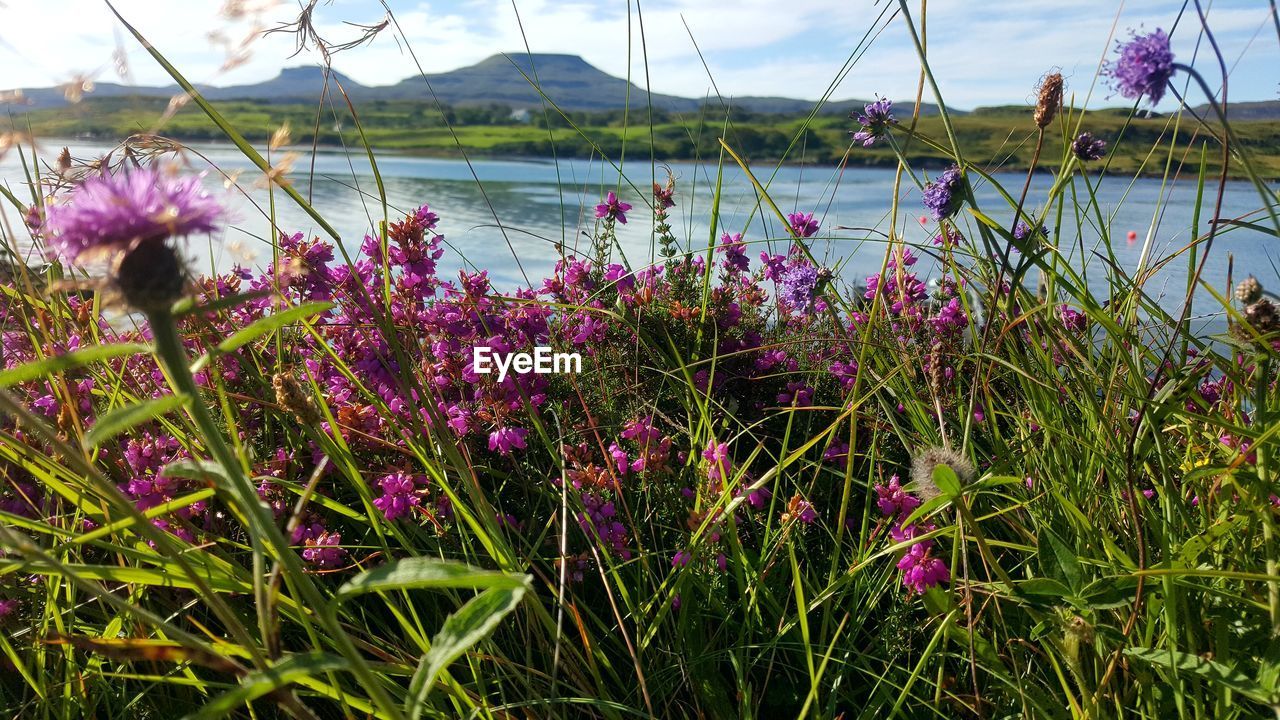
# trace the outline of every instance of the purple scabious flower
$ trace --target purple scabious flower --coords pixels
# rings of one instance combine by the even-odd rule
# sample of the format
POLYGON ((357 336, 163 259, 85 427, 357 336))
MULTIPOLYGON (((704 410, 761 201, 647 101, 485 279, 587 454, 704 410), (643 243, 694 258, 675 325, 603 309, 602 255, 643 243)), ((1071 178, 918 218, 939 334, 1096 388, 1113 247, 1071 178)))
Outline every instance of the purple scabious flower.
POLYGON ((1071 149, 1074 156, 1082 162, 1096 161, 1102 158, 1106 152, 1107 144, 1104 140, 1096 138, 1089 132, 1083 132, 1072 142, 1071 149))
POLYGON ((1110 80, 1112 87, 1124 97, 1137 100, 1145 95, 1153 106, 1159 103, 1175 70, 1169 36, 1161 29, 1157 28, 1154 32, 1142 36, 1131 30, 1131 37, 1127 42, 1117 41, 1116 51, 1120 57, 1107 64, 1103 72, 1110 80))
POLYGON ((782 275, 779 285, 779 297, 784 300, 791 306, 803 312, 807 312, 813 307, 818 294, 819 287, 824 279, 825 272, 806 263, 795 266, 789 269, 782 275))
POLYGON ((935 220, 941 220, 951 216, 958 210, 962 198, 961 193, 963 178, 962 174, 958 166, 953 165, 932 181, 927 184, 923 192, 923 202, 930 210, 935 220))
POLYGON ((596 206, 595 210, 597 219, 613 219, 622 224, 626 224, 627 221, 625 213, 631 209, 632 205, 627 203, 621 202, 614 191, 609 191, 604 202, 596 206))
POLYGON ((788 214, 787 218, 790 229, 797 237, 806 238, 813 236, 819 231, 819 224, 814 218, 813 213, 803 213, 795 212, 788 214))
POLYGON ((1025 222, 1019 221, 1015 227, 1012 234, 1015 240, 1022 242, 1027 240, 1034 235, 1036 235, 1043 239, 1048 237, 1048 231, 1043 225, 1037 225, 1034 230, 1025 222))
POLYGON ((47 206, 43 230, 48 248, 59 257, 72 262, 88 255, 128 249, 140 242, 215 231, 224 209, 203 188, 198 176, 180 177, 151 167, 104 175, 87 180, 73 191, 67 203, 47 206))
POLYGON ((892 102, 887 98, 879 98, 875 102, 865 105, 864 112, 856 117, 857 122, 861 125, 861 129, 853 134, 853 141, 861 142, 864 147, 872 147, 878 139, 886 135, 890 125, 898 123, 891 111, 892 102))

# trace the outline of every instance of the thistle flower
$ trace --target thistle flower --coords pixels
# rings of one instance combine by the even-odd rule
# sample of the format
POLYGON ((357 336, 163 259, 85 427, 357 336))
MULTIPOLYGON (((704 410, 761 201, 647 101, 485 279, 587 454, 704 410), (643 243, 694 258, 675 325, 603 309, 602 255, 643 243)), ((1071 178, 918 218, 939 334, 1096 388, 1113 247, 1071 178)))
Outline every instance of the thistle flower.
POLYGON ((911 469, 912 490, 926 502, 941 495, 941 491, 934 482, 933 477, 934 470, 941 465, 945 465, 953 471, 960 481, 961 487, 971 483, 975 475, 974 467, 965 457, 952 450, 939 447, 930 447, 913 457, 911 469))
POLYGON ((43 232, 50 253, 70 262, 115 256, 107 283, 130 305, 139 309, 166 307, 180 296, 185 280, 185 267, 168 240, 173 237, 214 232, 224 211, 201 186, 199 176, 181 178, 153 167, 91 178, 75 189, 66 203, 47 206, 43 232))
POLYGON ((951 216, 958 210, 962 198, 960 192, 962 188, 963 176, 958 166, 953 165, 942 173, 937 179, 928 183, 923 191, 923 201, 926 207, 930 209, 935 220, 941 220, 951 216))
POLYGON ((1117 41, 1116 51, 1120 56, 1105 67, 1102 73, 1109 77, 1111 86, 1124 97, 1137 100, 1145 95, 1153 106, 1159 103, 1175 70, 1169 37, 1163 30, 1158 28, 1153 32, 1142 36, 1131 30, 1131 39, 1126 42, 1117 41))
POLYGON ((595 209, 597 219, 612 219, 622 224, 627 224, 626 212, 633 208, 631 204, 621 202, 614 191, 609 191, 606 196, 605 202, 597 205, 595 209))
POLYGON ((1040 86, 1036 108, 1034 114, 1034 120, 1037 127, 1042 129, 1048 126, 1056 115, 1062 104, 1063 96, 1063 78, 1061 74, 1056 72, 1045 76, 1040 86))
POLYGON ((1107 145, 1105 141, 1094 137, 1091 132, 1082 132, 1072 143, 1071 149, 1074 156, 1082 162, 1086 162, 1099 160, 1105 155, 1107 145))
MULTIPOLYGON (((872 147, 876 141, 887 134, 890 125, 898 123, 891 111, 892 102, 887 98, 878 98, 875 102, 865 105, 863 114, 856 115, 857 122, 861 125, 861 129, 853 133, 853 141, 861 142, 864 147, 872 147)), ((851 113, 850 117, 854 119, 855 115, 851 113)))

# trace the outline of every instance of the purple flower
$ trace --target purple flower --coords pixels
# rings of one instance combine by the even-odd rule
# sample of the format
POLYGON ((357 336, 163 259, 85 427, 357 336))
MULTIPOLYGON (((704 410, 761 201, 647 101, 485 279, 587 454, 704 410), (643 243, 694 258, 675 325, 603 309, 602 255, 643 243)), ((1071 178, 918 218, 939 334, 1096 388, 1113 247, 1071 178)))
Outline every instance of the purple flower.
POLYGON ((932 539, 913 544, 896 566, 902 571, 902 584, 917 594, 923 594, 930 588, 950 580, 948 565, 932 553, 934 545, 932 539))
POLYGON ((7 600, 0 600, 0 622, 4 621, 21 607, 21 601, 16 599, 9 599, 7 600))
POLYGON ((1019 221, 1015 227, 1012 234, 1015 240, 1022 242, 1031 238, 1033 234, 1037 235, 1041 238, 1048 238, 1048 231, 1043 225, 1037 225, 1034 230, 1025 222, 1019 221))
POLYGON ((1110 78, 1111 86, 1124 97, 1137 100, 1145 95, 1153 106, 1159 103, 1175 70, 1169 37, 1163 30, 1158 28, 1153 32, 1142 36, 1131 30, 1131 38, 1127 42, 1117 41, 1116 51, 1120 56, 1105 67, 1102 73, 1110 78))
POLYGON ((404 473, 393 473, 382 478, 379 483, 384 494, 380 497, 373 500, 374 506, 381 510, 385 518, 390 522, 411 513, 413 508, 419 505, 421 500, 417 493, 417 478, 404 473))
POLYGON ((223 215, 223 208, 202 187, 198 176, 180 177, 151 167, 95 177, 87 180, 73 191, 67 203, 47 206, 44 234, 49 249, 67 261, 75 261, 85 254, 127 249, 145 240, 163 240, 170 237, 213 232, 223 215))
POLYGON ((899 476, 895 474, 890 479, 888 485, 877 485, 873 488, 877 494, 877 504, 882 514, 888 517, 906 518, 921 504, 920 500, 907 492, 901 485, 899 476))
POLYGON ((704 459, 709 462, 708 479, 714 483, 722 483, 731 476, 733 464, 729 455, 728 443, 716 443, 713 438, 702 454, 704 459))
POLYGON ((1087 318, 1084 314, 1073 309, 1064 304, 1060 307, 1059 312, 1063 325, 1068 331, 1080 333, 1084 332, 1088 326, 1088 322, 1087 318))
POLYGON ((596 206, 596 218, 601 219, 613 219, 622 224, 626 224, 627 221, 625 213, 631 209, 632 205, 620 201, 614 191, 609 191, 604 202, 596 206))
POLYGON ((1107 143, 1103 140, 1096 138, 1089 132, 1083 132, 1072 142, 1071 149, 1074 156, 1082 162, 1096 161, 1102 158, 1106 153, 1107 143))
POLYGON ((935 220, 941 220, 951 216, 958 210, 962 198, 961 193, 963 177, 958 166, 953 165, 932 181, 927 184, 923 193, 923 201, 926 207, 930 209, 935 220))
POLYGON ((510 455, 513 448, 526 449, 526 442, 527 430, 516 427, 501 427, 496 429, 489 435, 488 444, 489 449, 503 455, 510 455))
POLYGON ((724 253, 723 268, 730 273, 737 272, 745 272, 749 270, 749 260, 746 256, 745 251, 746 244, 742 239, 741 233, 730 234, 724 233, 721 238, 717 252, 724 253))
POLYGON ((320 569, 330 569, 338 567, 343 561, 347 554, 346 550, 340 546, 341 540, 341 533, 331 533, 326 531, 314 538, 310 538, 305 541, 306 546, 302 553, 303 560, 320 569))
POLYGON ((886 98, 879 98, 875 102, 865 105, 864 112, 856 117, 857 122, 861 125, 861 129, 853 134, 853 141, 861 142, 864 147, 872 147, 877 140, 887 134, 889 126, 897 123, 891 112, 892 102, 886 98))
POLYGON ((819 225, 813 216, 813 213, 804 213, 794 212, 787 216, 789 227, 794 235, 801 238, 807 238, 816 234, 819 229, 819 225))
POLYGON ((806 263, 794 266, 784 273, 779 284, 779 297, 784 300, 791 306, 803 312, 807 312, 813 307, 818 294, 818 290, 827 273, 806 263))

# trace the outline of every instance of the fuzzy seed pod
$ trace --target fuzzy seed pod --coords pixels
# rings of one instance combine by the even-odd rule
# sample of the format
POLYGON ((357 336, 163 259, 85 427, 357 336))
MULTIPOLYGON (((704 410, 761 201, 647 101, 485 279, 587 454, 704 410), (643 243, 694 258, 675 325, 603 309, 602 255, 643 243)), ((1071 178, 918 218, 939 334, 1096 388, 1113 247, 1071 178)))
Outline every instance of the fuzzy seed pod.
POLYGON ((1263 288, 1257 279, 1251 275, 1239 283, 1235 290, 1235 296, 1237 300, 1245 305, 1249 305, 1257 302, 1261 299, 1263 288))
POLYGON ((1063 78, 1061 74, 1056 72, 1045 76, 1040 85, 1038 99, 1034 115, 1035 124, 1042 129, 1048 126, 1053 120, 1062 104, 1063 98, 1063 78))
POLYGON ((946 448, 932 447, 924 450, 913 458, 911 469, 912 489, 922 500, 926 502, 941 495, 942 491, 938 488, 933 479, 933 472, 938 465, 946 465, 956 474, 962 486, 970 484, 975 476, 975 470, 971 462, 957 452, 946 448))
POLYGON ((311 397, 305 393, 296 379, 286 373, 276 373, 271 380, 275 392, 277 404, 289 412, 300 422, 306 424, 316 424, 322 419, 311 397))

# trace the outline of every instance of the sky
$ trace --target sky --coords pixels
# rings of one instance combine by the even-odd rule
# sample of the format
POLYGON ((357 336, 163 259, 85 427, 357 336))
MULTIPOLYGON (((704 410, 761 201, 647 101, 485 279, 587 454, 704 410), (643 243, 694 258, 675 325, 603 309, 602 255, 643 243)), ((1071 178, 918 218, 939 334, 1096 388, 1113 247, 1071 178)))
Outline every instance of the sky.
MULTIPOLYGON (((413 56, 427 73, 451 70, 505 51, 575 53, 600 69, 663 93, 702 98, 709 93, 819 98, 839 79, 833 98, 885 96, 900 100, 914 98, 921 68, 910 32, 894 0, 385 0, 396 20, 367 43, 332 56, 333 67, 364 85, 388 85, 418 73, 413 56)), ((1172 0, 929 0, 925 38, 930 62, 946 103, 957 108, 1034 102, 1036 82, 1048 71, 1063 72, 1076 103, 1093 107, 1128 104, 1094 81, 1099 66, 1129 29, 1175 28, 1173 45, 1177 60, 1198 67, 1215 89, 1222 83, 1192 4, 1178 23, 1182 3, 1172 0)), ((285 33, 261 35, 261 31, 297 19, 301 0, 115 0, 116 8, 188 77, 199 84, 232 85, 271 79, 284 67, 321 62, 314 48, 295 54, 295 37, 285 33)), ((0 89, 55 86, 76 77, 150 85, 169 84, 165 73, 115 20, 103 0, 0 0, 0 89)), ((1229 100, 1280 100, 1280 41, 1266 0, 1204 0, 1209 23, 1229 69, 1229 100)), ((378 0, 322 0, 314 8, 315 29, 331 43, 345 43, 362 35, 359 26, 380 23, 388 12, 378 0)), ((908 0, 915 22, 919 22, 919 0, 908 0)), ((1171 109, 1177 101, 1168 96, 1157 109, 1171 109)), ((1193 105, 1204 97, 1193 89, 1193 105)))

